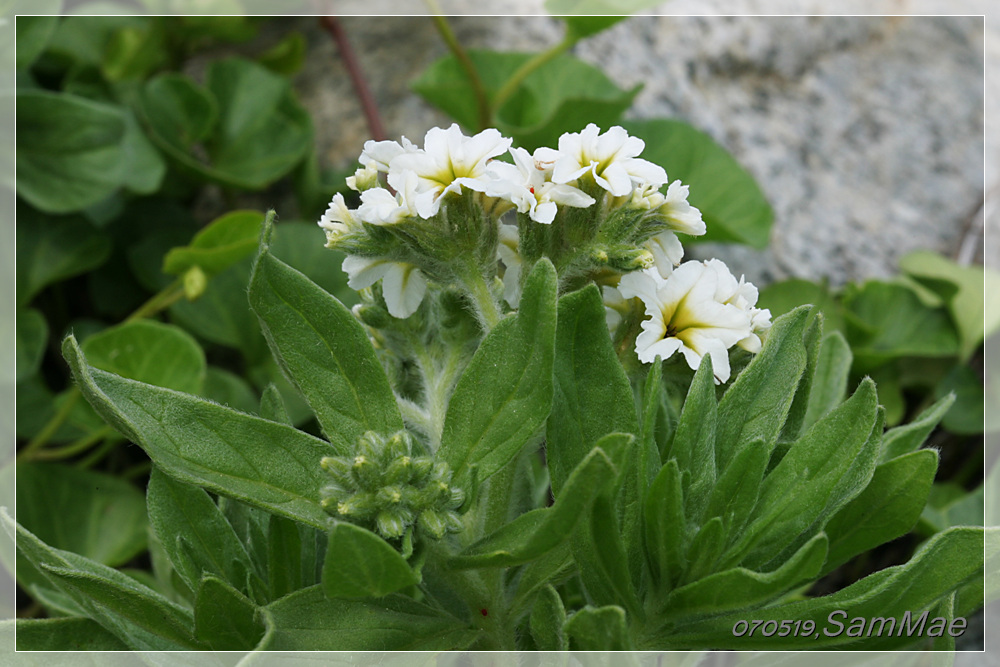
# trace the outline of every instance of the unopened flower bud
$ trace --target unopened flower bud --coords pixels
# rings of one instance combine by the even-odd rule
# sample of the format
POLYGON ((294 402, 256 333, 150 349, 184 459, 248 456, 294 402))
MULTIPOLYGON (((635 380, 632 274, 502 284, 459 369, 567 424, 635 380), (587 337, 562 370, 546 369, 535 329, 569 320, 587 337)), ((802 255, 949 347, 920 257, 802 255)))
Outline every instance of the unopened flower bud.
POLYGON ((208 278, 200 266, 194 265, 187 270, 183 275, 183 286, 184 294, 187 300, 193 301, 199 298, 204 292, 207 287, 208 282, 208 278))

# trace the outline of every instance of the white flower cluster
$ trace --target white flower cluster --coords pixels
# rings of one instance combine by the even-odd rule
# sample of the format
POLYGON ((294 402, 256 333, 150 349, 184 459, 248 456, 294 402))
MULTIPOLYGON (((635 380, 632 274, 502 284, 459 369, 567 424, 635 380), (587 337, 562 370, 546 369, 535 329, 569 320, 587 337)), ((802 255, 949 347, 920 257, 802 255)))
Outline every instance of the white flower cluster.
MULTIPOLYGON (((361 205, 355 210, 348 209, 342 196, 337 194, 319 223, 326 232, 329 247, 354 234, 364 233, 365 226, 405 229, 405 225, 436 218, 447 200, 470 192, 498 226, 496 256, 504 265, 504 297, 511 307, 518 307, 522 264, 518 226, 500 223, 502 213, 514 209, 533 224, 553 225, 561 208, 596 209, 594 215, 608 216, 612 210, 624 209, 635 219, 655 219, 652 230, 623 240, 643 272, 626 268, 618 288, 604 286, 609 326, 618 324, 618 310, 628 310, 626 299, 641 298, 648 317, 637 340, 638 357, 645 363, 680 352, 694 369, 704 354, 712 355, 717 380, 729 379, 728 349, 737 344, 753 352, 760 348, 760 336, 770 325, 768 311, 756 309, 757 288, 741 279, 738 283, 721 261, 681 263, 684 251, 675 232, 693 235, 706 233, 700 211, 688 203, 688 187, 674 180, 663 195, 661 188, 669 183, 665 169, 639 157, 645 142, 616 126, 603 133, 592 123, 580 132, 561 135, 557 149, 542 147, 530 153, 491 128, 468 138, 457 126, 427 131, 422 149, 407 140, 367 142, 359 159, 362 166, 347 183, 360 194, 361 205), (497 159, 509 152, 510 162, 497 159)), ((371 252, 349 255, 342 265, 352 288, 360 290, 382 280, 382 292, 389 313, 398 318, 408 318, 419 306, 428 288, 428 279, 421 267, 395 256, 373 256, 371 252)))

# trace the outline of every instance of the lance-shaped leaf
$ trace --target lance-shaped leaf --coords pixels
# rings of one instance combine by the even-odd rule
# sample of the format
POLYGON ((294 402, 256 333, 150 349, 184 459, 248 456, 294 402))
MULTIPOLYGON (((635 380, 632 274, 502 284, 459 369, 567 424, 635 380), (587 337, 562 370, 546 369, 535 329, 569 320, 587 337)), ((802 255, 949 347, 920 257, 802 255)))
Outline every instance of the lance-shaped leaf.
POLYGON ((566 614, 564 606, 558 592, 550 585, 546 585, 537 595, 530 617, 530 631, 538 650, 545 651, 562 651, 568 649, 568 643, 563 627, 566 621, 566 614))
POLYGON ((270 599, 274 600, 303 587, 302 536, 298 524, 284 517, 270 514, 268 530, 267 565, 270 599))
POLYGON ((927 449, 903 455, 877 466, 870 482, 861 493, 836 513, 824 527, 830 538, 830 551, 824 572, 831 571, 854 556, 906 534, 917 522, 926 504, 937 468, 938 456, 935 450, 927 449))
POLYGON ((813 424, 832 410, 844 400, 852 359, 850 347, 843 336, 839 331, 834 331, 824 337, 819 352, 814 379, 809 393, 807 410, 802 425, 802 429, 807 429, 813 424))
POLYGON ((603 303, 597 286, 592 286, 564 296, 559 300, 554 369, 555 387, 552 412, 548 421, 546 435, 546 453, 554 495, 558 497, 570 474, 590 451, 592 444, 608 433, 639 433, 633 394, 629 381, 615 353, 607 328, 603 303))
POLYGON ((328 443, 293 428, 217 405, 196 397, 130 380, 89 367, 74 337, 64 340, 63 353, 83 394, 99 414, 132 441, 143 448, 158 467, 178 479, 323 529, 328 525, 328 517, 319 502, 319 488, 329 480, 319 465, 321 458, 337 453, 328 443))
POLYGON ((573 614, 566 622, 563 630, 567 636, 571 650, 586 651, 628 651, 633 649, 628 633, 625 610, 617 606, 607 606, 596 608, 588 606, 573 614))
MULTIPOLYGON (((129 647, 95 621, 88 618, 77 617, 73 618, 16 619, 16 651, 70 651, 74 652, 97 651, 127 651, 129 647)), ((15 621, 7 621, 4 623, 15 623, 15 621)))
POLYGON ((5 529, 16 542, 19 551, 50 580, 53 585, 68 596, 99 624, 134 650, 197 650, 205 648, 193 636, 193 617, 190 611, 172 602, 123 573, 73 553, 51 548, 17 523, 2 509, 0 516, 5 529))
POLYGON ((192 591, 197 591, 204 575, 212 575, 242 590, 247 589, 247 578, 255 569, 248 553, 222 512, 203 489, 175 481, 154 467, 147 490, 147 508, 152 528, 177 573, 192 591))
POLYGON ((381 597, 420 582, 419 578, 399 552, 374 533, 349 523, 338 522, 331 531, 323 569, 323 589, 327 596, 333 598, 362 598, 381 597))
POLYGON ((682 583, 694 582, 715 571, 718 560, 721 555, 726 543, 727 535, 721 517, 714 517, 705 523, 691 541, 687 556, 687 568, 681 580, 682 583))
POLYGON ((336 651, 340 650, 363 651, 445 650, 466 648, 477 636, 479 632, 448 614, 401 595, 391 595, 375 600, 366 599, 352 600, 327 598, 319 585, 289 595, 263 609, 268 631, 258 648, 262 650, 279 651, 311 650, 336 651))
POLYGON ((800 434, 804 423, 816 375, 822 340, 823 326, 823 320, 822 315, 817 313, 811 320, 804 334, 804 345, 806 352, 806 364, 800 379, 791 405, 779 438, 782 442, 795 440, 800 434))
POLYGON ((873 471, 881 425, 874 383, 866 379, 851 398, 816 424, 792 445, 785 457, 763 481, 758 502, 744 535, 729 554, 734 560, 753 549, 753 555, 746 563, 765 563, 802 535, 829 507, 855 495, 867 484, 873 471))
POLYGON ((670 460, 663 467, 647 491, 645 500, 644 527, 645 548, 649 566, 653 579, 662 588, 670 588, 675 584, 684 570, 687 536, 682 487, 682 477, 675 460, 670 460))
POLYGON ((711 490, 702 520, 718 517, 722 519, 727 537, 731 541, 741 534, 741 530, 752 513, 761 491, 761 485, 769 459, 768 447, 761 441, 757 440, 745 447, 739 452, 711 490))
POLYGON ((359 437, 369 430, 388 435, 403 428, 403 423, 388 380, 362 325, 346 307, 304 275, 274 257, 269 248, 273 215, 271 211, 264 225, 259 254, 252 273, 249 292, 251 306, 260 320, 262 329, 272 351, 285 373, 301 392, 315 413, 324 432, 343 456, 353 451, 359 437))
MULTIPOLYGON (((797 647, 815 649, 838 647, 866 650, 884 650, 902 647, 920 640, 915 634, 922 611, 932 609, 954 591, 967 584, 983 577, 984 528, 961 527, 947 530, 934 536, 922 546, 908 563, 879 571, 831 595, 759 609, 753 612, 753 620, 776 621, 791 619, 814 622, 816 628, 815 635, 798 637, 761 636, 760 632, 734 637, 732 631, 736 621, 749 619, 746 611, 740 611, 666 630, 656 638, 678 648, 699 648, 708 645, 727 649, 786 650, 797 647), (849 636, 844 630, 849 620, 860 617, 876 624, 872 636, 849 636), (831 612, 846 611, 849 617, 839 618, 845 625, 839 629, 829 621, 831 612)), ((930 621, 924 619, 924 632, 930 621)))
POLYGON ((776 320, 761 351, 740 374, 719 402, 716 459, 718 470, 723 473, 737 452, 759 438, 770 448, 774 445, 790 408, 797 385, 806 365, 806 354, 803 337, 810 310, 803 305, 776 320))
POLYGON ((717 405, 711 357, 705 354, 688 391, 670 450, 670 456, 676 459, 678 469, 681 474, 687 473, 682 479, 686 515, 697 521, 701 518, 716 482, 716 451, 717 405))
POLYGON ((955 399, 954 395, 947 395, 928 407, 914 420, 906 424, 895 427, 886 431, 883 438, 880 456, 880 461, 885 462, 916 450, 920 447, 951 407, 955 399))
POLYGON ((456 568, 507 567, 533 560, 559 545, 571 535, 578 519, 586 514, 594 497, 605 489, 615 476, 615 468, 607 452, 612 452, 632 442, 632 436, 625 434, 611 434, 602 438, 571 474, 562 493, 551 507, 533 510, 521 515, 494 533, 473 544, 451 560, 450 565, 456 568))
POLYGON ((824 533, 820 533, 804 545, 777 569, 771 572, 762 573, 743 568, 735 568, 713 574, 673 591, 663 606, 663 611, 672 618, 695 615, 720 613, 736 609, 752 608, 772 600, 797 585, 817 577, 826 557, 828 541, 824 533))
POLYGON ((469 482, 470 467, 476 466, 479 483, 484 482, 512 459, 545 422, 552 406, 553 386, 552 375, 556 327, 556 273, 551 263, 545 258, 537 263, 528 278, 517 315, 506 317, 486 336, 459 380, 448 406, 439 454, 452 468, 456 485, 463 486, 469 482))
POLYGON ((198 639, 206 643, 212 650, 225 651, 251 650, 256 646, 265 633, 265 626, 258 616, 258 609, 251 601, 230 585, 216 577, 205 576, 198 587, 194 608, 195 633, 198 639))

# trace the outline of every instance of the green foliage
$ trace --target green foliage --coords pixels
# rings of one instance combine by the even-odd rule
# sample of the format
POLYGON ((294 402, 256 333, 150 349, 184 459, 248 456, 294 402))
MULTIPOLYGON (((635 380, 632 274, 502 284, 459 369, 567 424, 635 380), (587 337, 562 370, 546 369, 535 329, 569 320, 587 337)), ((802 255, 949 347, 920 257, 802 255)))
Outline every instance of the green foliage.
POLYGON ((336 523, 329 534, 329 543, 323 568, 323 590, 329 598, 359 598, 380 597, 419 583, 419 578, 398 552, 377 535, 360 527, 345 523, 336 523))

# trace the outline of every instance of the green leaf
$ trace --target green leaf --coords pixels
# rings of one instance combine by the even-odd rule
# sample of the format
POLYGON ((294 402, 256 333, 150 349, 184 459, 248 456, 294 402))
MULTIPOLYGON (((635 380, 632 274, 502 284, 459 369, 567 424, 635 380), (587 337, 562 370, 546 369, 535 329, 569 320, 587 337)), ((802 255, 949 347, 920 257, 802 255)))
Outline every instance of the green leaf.
POLYGON ((74 338, 70 335, 63 344, 63 353, 71 367, 78 386, 97 412, 131 440, 142 447, 159 468, 178 479, 323 529, 327 526, 328 516, 319 504, 319 489, 329 478, 318 465, 321 459, 337 451, 327 443, 290 427, 235 411, 191 396, 125 379, 88 366, 74 338))
POLYGON ((260 402, 260 413, 262 417, 269 419, 273 421, 290 425, 292 424, 285 407, 283 399, 280 392, 274 384, 270 384, 265 389, 262 394, 260 402))
POLYGON ((916 251, 905 256, 899 261, 900 270, 924 286, 934 291, 945 300, 950 314, 958 329, 960 341, 960 359, 967 360, 983 341, 984 337, 1000 327, 1000 304, 997 300, 1000 293, 1000 278, 995 271, 987 270, 980 266, 962 266, 936 253, 929 251, 916 251))
POLYGON ((312 142, 312 130, 310 118, 291 92, 288 80, 248 60, 227 59, 210 62, 206 75, 206 87, 202 88, 185 77, 171 74, 162 75, 147 83, 141 95, 140 111, 157 145, 184 168, 202 177, 223 185, 248 189, 261 189, 291 171, 307 154, 312 142), (192 154, 193 146, 202 141, 208 157, 207 163, 192 154))
POLYGON ((369 531, 352 524, 337 522, 331 531, 323 569, 323 590, 329 598, 358 598, 381 597, 420 582, 418 578, 402 555, 380 537, 369 531))
POLYGON ((16 57, 15 62, 17 70, 29 68, 44 50, 54 32, 59 20, 58 16, 17 16, 15 22, 15 35, 16 57))
POLYGON ((645 499, 644 525, 645 529, 645 547, 650 571, 654 580, 661 589, 669 589, 677 582, 684 570, 687 539, 681 474, 676 460, 670 460, 663 467, 647 491, 645 499))
POLYGON ((37 373, 44 355, 49 333, 48 325, 42 313, 35 309, 25 309, 16 314, 16 382, 20 383, 37 373))
POLYGON ((251 306, 259 318, 266 338, 283 371, 302 393, 315 413, 323 431, 342 455, 351 452, 359 437, 369 430, 388 435, 403 428, 403 422, 388 380, 363 326, 346 307, 303 275, 274 257, 268 247, 271 228, 268 220, 263 233, 260 251, 252 273, 249 290, 251 306))
POLYGON ((101 370, 144 383, 187 393, 201 393, 206 369, 204 352, 195 340, 180 328, 152 320, 138 320, 113 327, 92 335, 82 343, 81 348, 92 366, 101 370))
POLYGON ((687 556, 687 568, 680 582, 685 583, 696 581, 715 571, 716 564, 725 546, 727 535, 721 517, 714 517, 705 523, 691 541, 687 556))
POLYGON ((162 22, 152 21, 140 26, 129 26, 116 30, 104 49, 101 71, 105 78, 112 82, 127 80, 146 79, 154 71, 169 64, 170 54, 166 43, 167 35, 162 22))
POLYGON ((560 18, 566 23, 568 35, 575 39, 582 39, 593 35, 603 31, 623 20, 628 17, 624 16, 561 16, 560 18))
POLYGON ((71 95, 38 90, 17 92, 16 147, 17 152, 16 169, 18 195, 35 207, 48 213, 65 213, 80 210, 101 202, 121 186, 123 178, 123 159, 122 142, 126 132, 126 117, 121 108, 71 95))
POLYGON ((695 521, 702 517, 716 482, 716 453, 717 403, 711 357, 705 354, 692 381, 685 400, 670 449, 670 456, 676 459, 679 474, 687 474, 681 477, 684 502, 684 513, 695 521))
POLYGON ((195 235, 188 246, 171 249, 164 259, 163 272, 173 275, 181 275, 193 267, 197 266, 208 275, 214 275, 229 267, 245 257, 251 256, 257 247, 259 240, 261 221, 265 215, 257 211, 243 210, 228 213, 216 219, 195 235))
POLYGON ((916 524, 926 503, 937 468, 938 458, 936 451, 928 449, 901 455, 877 466, 871 480, 866 488, 832 517, 824 529, 830 539, 830 549, 824 572, 831 571, 854 556, 906 534, 916 524))
POLYGON ((914 291, 902 285, 884 282, 869 281, 860 286, 849 285, 843 297, 843 303, 849 313, 860 325, 847 326, 847 336, 855 357, 855 371, 865 372, 894 358, 906 356, 940 357, 958 355, 959 341, 954 327, 943 309, 926 307, 920 300, 914 291))
POLYGON ((834 331, 844 331, 845 326, 844 321, 843 308, 826 282, 817 282, 801 279, 790 279, 773 283, 760 290, 757 307, 769 309, 773 319, 805 304, 811 304, 824 316, 824 329, 828 334, 834 331))
POLYGON ((768 448, 773 448, 792 402, 797 384, 806 366, 806 352, 802 341, 810 310, 805 307, 800 307, 775 320, 762 349, 739 375, 719 402, 716 444, 716 469, 723 474, 738 451, 756 439, 762 440, 768 448))
POLYGON ((955 397, 954 403, 944 416, 942 424, 948 431, 958 434, 977 434, 983 432, 985 420, 985 388, 982 376, 968 366, 955 366, 935 388, 934 393, 937 399, 951 395, 955 397))
MULTIPOLYGON (((732 631, 736 621, 748 619, 746 611, 739 611, 666 631, 657 638, 677 648, 698 648, 710 646, 728 649, 787 650, 798 647, 814 649, 843 646, 865 650, 881 650, 902 647, 915 641, 916 637, 886 631, 881 635, 862 638, 849 636, 828 621, 829 616, 833 611, 846 610, 851 618, 894 618, 897 632, 905 611, 911 613, 911 625, 924 609, 932 609, 944 598, 963 585, 983 577, 984 528, 954 528, 934 536, 923 545, 908 563, 879 571, 834 594, 808 600, 781 604, 754 611, 753 620, 811 620, 816 626, 816 636, 796 637, 764 637, 758 632, 751 636, 734 637, 732 631)), ((849 618, 844 618, 845 629, 849 618)))
POLYGON ((258 57, 258 62, 270 70, 280 75, 287 76, 292 76, 298 73, 304 65, 307 48, 307 40, 301 32, 292 32, 258 57))
POLYGON ((635 434, 639 432, 633 395, 629 381, 615 353, 607 328, 603 303, 599 291, 594 285, 559 298, 554 365, 555 389, 546 432, 546 452, 554 496, 558 497, 567 479, 597 440, 606 434, 614 432, 635 434))
POLYGON ((448 562, 454 568, 508 567, 535 559, 562 543, 571 535, 578 519, 586 513, 595 497, 605 489, 615 476, 615 468, 608 454, 627 446, 632 437, 624 434, 611 434, 601 439, 571 474, 564 488, 551 507, 533 510, 519 516, 492 534, 473 544, 448 562))
POLYGON ((834 331, 823 338, 820 348, 814 379, 808 397, 808 404, 802 426, 806 430, 842 402, 846 393, 847 384, 852 358, 851 349, 840 331, 834 331))
MULTIPOLYGON (((506 136, 511 136, 516 144, 531 149, 543 145, 555 145, 562 132, 581 130, 589 121, 605 128, 614 124, 639 92, 641 85, 624 92, 598 69, 568 55, 560 55, 533 71, 497 111, 495 117, 497 128, 506 136)), ((464 70, 454 56, 448 56, 433 63, 410 87, 431 104, 448 114, 469 130, 479 127, 477 105, 464 70)), ((476 50, 470 50, 468 54, 482 81, 488 98, 492 100, 506 81, 535 54, 476 50)))
POLYGON ((910 452, 916 451, 925 441, 954 402, 954 398, 950 396, 945 396, 926 409, 912 422, 890 429, 884 434, 881 448, 880 461, 885 462, 910 452))
POLYGON ((582 651, 626 651, 633 650, 627 627, 625 610, 617 606, 607 606, 596 608, 588 606, 570 616, 564 627, 564 631, 569 641, 569 650, 582 651))
POLYGON ((226 582, 212 576, 205 576, 198 587, 194 607, 195 636, 215 651, 229 651, 252 650, 265 634, 265 625, 258 616, 257 607, 247 598, 226 582))
POLYGON ((154 467, 151 474, 147 494, 148 515, 153 529, 179 576, 192 591, 197 591, 205 574, 215 576, 245 591, 248 585, 248 578, 255 569, 246 550, 234 531, 213 500, 200 488, 175 481, 154 467))
POLYGON ((806 363, 805 368, 799 380, 793 400, 779 437, 779 442, 787 442, 795 440, 800 434, 802 430, 817 370, 823 329, 822 317, 818 315, 811 319, 805 332, 803 341, 806 352, 806 363))
POLYGON ((513 458, 545 422, 551 408, 553 390, 552 373, 556 332, 556 273, 551 263, 544 259, 537 263, 528 278, 517 314, 506 317, 485 337, 457 383, 447 410, 439 455, 453 469, 455 485, 466 486, 471 467, 476 465, 479 483, 484 482, 513 458))
POLYGON ((663 605, 663 610, 668 617, 688 617, 705 614, 715 614, 737 609, 752 608, 774 599, 798 585, 817 577, 827 555, 828 540, 825 534, 821 533, 811 539, 777 569, 764 573, 742 568, 735 568, 709 575, 672 592, 663 605))
POLYGON ((273 651, 320 650, 382 651, 427 650, 437 651, 465 648, 476 638, 477 632, 450 615, 400 595, 391 595, 375 600, 328 599, 319 585, 294 593, 271 604, 264 610, 268 631, 258 649, 273 651))
POLYGON ((710 491, 708 501, 702 519, 721 518, 726 534, 730 539, 740 534, 742 529, 751 515, 762 489, 762 483, 770 458, 770 452, 762 440, 756 440, 740 450, 710 491))
POLYGON ((302 552, 302 537, 299 531, 299 525, 289 519, 275 515, 270 515, 268 531, 267 565, 270 599, 274 600, 303 587, 302 552))
POLYGON ((984 485, 980 486, 972 492, 966 492, 961 486, 954 489, 955 493, 954 497, 949 497, 943 502, 939 502, 935 492, 950 483, 943 483, 932 486, 929 501, 923 509, 921 516, 922 521, 928 524, 937 532, 955 526, 981 526, 985 523, 984 508, 984 485))
POLYGON ((193 638, 193 617, 188 610, 175 604, 121 572, 71 552, 52 548, 12 520, 5 510, 0 510, 0 517, 9 535, 16 540, 19 551, 55 585, 86 611, 88 615, 134 650, 197 650, 205 648, 193 638))
POLYGON ((345 254, 325 247, 326 240, 322 230, 313 222, 293 222, 285 221, 276 226, 272 240, 271 251, 277 258, 304 274, 314 282, 349 307, 359 302, 359 297, 356 291, 347 286, 347 275, 340 269, 345 254))
POLYGON ((846 495, 848 499, 862 490, 873 473, 882 424, 877 418, 878 413, 874 383, 866 379, 852 397, 811 427, 789 450, 782 460, 767 476, 761 485, 760 496, 745 534, 732 551, 736 554, 752 552, 743 562, 766 563, 791 543, 823 515, 831 503, 841 502, 840 496, 846 495))
POLYGON ((74 618, 16 619, 16 651, 71 651, 75 652, 98 651, 127 651, 129 647, 92 619, 74 618))
POLYGON ((709 135, 682 121, 668 120, 628 121, 621 124, 629 133, 644 140, 647 144, 642 157, 663 167, 672 179, 679 179, 690 188, 689 202, 700 210, 708 231, 698 241, 727 241, 743 243, 761 249, 767 246, 773 215, 771 207, 753 176, 740 165, 727 150, 714 141, 709 135))
POLYGON ((16 283, 17 305, 26 306, 36 294, 48 285, 88 271, 101 265, 110 256, 111 244, 108 237, 79 217, 50 219, 26 206, 17 209, 18 223, 16 227, 16 283))
MULTIPOLYGON (((641 606, 637 597, 629 567, 629 561, 626 554, 626 548, 612 502, 606 494, 597 497, 592 505, 589 524, 590 540, 599 570, 598 574, 604 581, 604 585, 612 590, 617 601, 634 614, 641 615, 641 606)), ((581 561, 581 567, 586 567, 585 563, 581 561)))
POLYGON ((166 163, 163 157, 143 132, 140 122, 132 111, 128 110, 125 115, 126 128, 122 146, 123 159, 122 166, 122 185, 133 193, 148 195, 158 191, 166 174, 166 163))
POLYGON ((550 585, 546 585, 537 595, 530 617, 530 632, 537 649, 541 651, 564 651, 568 649, 568 640, 564 631, 564 625, 566 621, 566 612, 558 592, 550 585))
POLYGON ((224 369, 209 365, 206 370, 205 378, 201 395, 220 404, 242 412, 253 413, 257 411, 257 399, 251 387, 242 377, 224 369))

